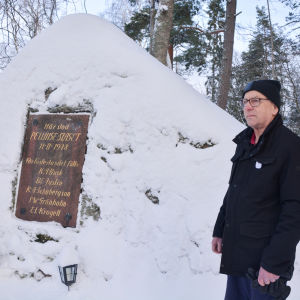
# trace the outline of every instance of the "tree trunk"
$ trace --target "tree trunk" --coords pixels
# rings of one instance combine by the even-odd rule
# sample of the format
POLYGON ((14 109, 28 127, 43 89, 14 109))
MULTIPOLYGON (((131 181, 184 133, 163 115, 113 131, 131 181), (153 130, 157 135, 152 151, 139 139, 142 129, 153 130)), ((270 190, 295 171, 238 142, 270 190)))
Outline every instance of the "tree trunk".
POLYGON ((269 26, 271 38, 271 50, 272 66, 272 79, 275 79, 275 72, 274 55, 274 51, 273 34, 273 29, 271 19, 269 4, 269 0, 267 0, 268 12, 269 22, 269 26))
POLYGON ((152 55, 153 51, 153 36, 155 20, 155 0, 151 0, 150 3, 151 4, 150 9, 150 48, 149 46, 150 51, 149 51, 152 55))
POLYGON ((171 31, 172 27, 173 16, 174 0, 160 0, 156 11, 154 27, 153 32, 152 49, 150 49, 150 53, 166 66, 167 64, 167 57, 171 31))
POLYGON ((227 0, 226 9, 225 31, 224 34, 224 47, 222 61, 222 66, 221 71, 219 88, 218 97, 218 104, 221 108, 225 110, 227 105, 229 89, 230 89, 231 79, 232 62, 233 50, 234 37, 236 14, 236 0, 227 0))

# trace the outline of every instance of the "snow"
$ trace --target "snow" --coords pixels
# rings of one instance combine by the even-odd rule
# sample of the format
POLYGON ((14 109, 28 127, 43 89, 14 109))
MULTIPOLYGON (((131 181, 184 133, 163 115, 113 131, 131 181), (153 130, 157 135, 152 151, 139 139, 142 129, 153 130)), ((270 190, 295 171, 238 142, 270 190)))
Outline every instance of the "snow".
POLYGON ((168 11, 168 7, 169 6, 165 5, 159 3, 158 8, 159 11, 168 11))
POLYGON ((69 245, 65 247, 64 247, 57 257, 57 261, 60 267, 61 266, 66 266, 75 264, 79 264, 80 260, 78 256, 78 254, 75 248, 70 245, 69 245))
MULTIPOLYGON (((29 300, 95 299, 116 300, 138 299, 149 300, 222 299, 225 287, 225 277, 218 274, 219 257, 210 251, 212 229, 226 188, 231 165, 230 160, 234 150, 232 139, 243 127, 242 125, 198 93, 182 79, 145 52, 113 25, 95 16, 79 14, 65 17, 30 42, 0 76, 1 125, 0 172, 1 191, 0 200, 1 236, 0 253, 0 300, 20 299, 29 300), (12 204, 12 183, 20 172, 20 159, 28 107, 35 108, 41 113, 49 113, 48 109, 56 106, 66 105, 74 107, 88 105, 93 109, 88 131, 88 146, 83 169, 83 193, 101 208, 101 218, 97 221, 87 217, 75 228, 65 228, 54 222, 44 223, 24 221, 16 218, 10 208, 12 204), (62 263, 72 264, 77 262, 78 266, 77 282, 68 290, 60 281, 58 266, 62 263), (35 242, 37 234, 50 235, 54 240, 43 244, 35 242), (146 195, 147 191, 159 198, 159 204, 153 203, 146 195), (212 147, 204 149, 193 147, 198 144, 213 143, 212 147), (50 87, 55 89, 46 100, 44 91, 50 87)), ((299 299, 300 287, 296 285, 300 277, 299 257, 296 262, 295 275, 291 283, 292 289, 291 300, 299 299)))

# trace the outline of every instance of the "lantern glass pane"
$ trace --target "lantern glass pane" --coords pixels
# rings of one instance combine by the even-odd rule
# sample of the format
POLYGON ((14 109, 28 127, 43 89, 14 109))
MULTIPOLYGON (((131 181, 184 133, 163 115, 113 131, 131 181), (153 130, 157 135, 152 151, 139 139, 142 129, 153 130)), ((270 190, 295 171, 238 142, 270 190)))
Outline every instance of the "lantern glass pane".
POLYGON ((67 282, 72 282, 74 277, 74 267, 69 267, 67 268, 66 269, 66 278, 67 282))
POLYGON ((65 283, 64 272, 63 271, 64 269, 63 268, 59 266, 59 269, 61 280, 64 284, 65 283))

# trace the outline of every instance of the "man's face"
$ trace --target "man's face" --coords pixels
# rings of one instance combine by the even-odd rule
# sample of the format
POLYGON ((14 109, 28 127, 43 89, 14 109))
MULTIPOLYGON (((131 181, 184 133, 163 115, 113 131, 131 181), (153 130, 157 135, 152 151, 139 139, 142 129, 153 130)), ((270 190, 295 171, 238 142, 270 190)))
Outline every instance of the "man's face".
MULTIPOLYGON (((264 130, 274 118, 278 112, 278 109, 274 103, 273 103, 269 100, 262 100, 258 106, 254 107, 252 107, 248 101, 243 110, 245 119, 246 119, 248 126, 249 126, 254 129, 260 130, 264 130)), ((244 99, 259 98, 266 99, 266 96, 265 96, 261 93, 257 91, 253 90, 248 92, 244 95, 244 99)))

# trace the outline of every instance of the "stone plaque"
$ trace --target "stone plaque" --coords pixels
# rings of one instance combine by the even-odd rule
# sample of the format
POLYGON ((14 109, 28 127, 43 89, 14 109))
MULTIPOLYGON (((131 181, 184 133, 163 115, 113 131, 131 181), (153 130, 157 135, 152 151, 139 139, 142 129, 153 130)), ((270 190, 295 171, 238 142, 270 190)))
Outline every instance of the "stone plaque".
POLYGON ((76 227, 77 211, 82 179, 82 169, 86 147, 86 138, 89 119, 89 115, 79 114, 48 114, 44 115, 29 115, 25 136, 22 158, 22 166, 17 199, 16 216, 24 220, 44 222, 53 221, 59 222, 65 227, 76 227))

